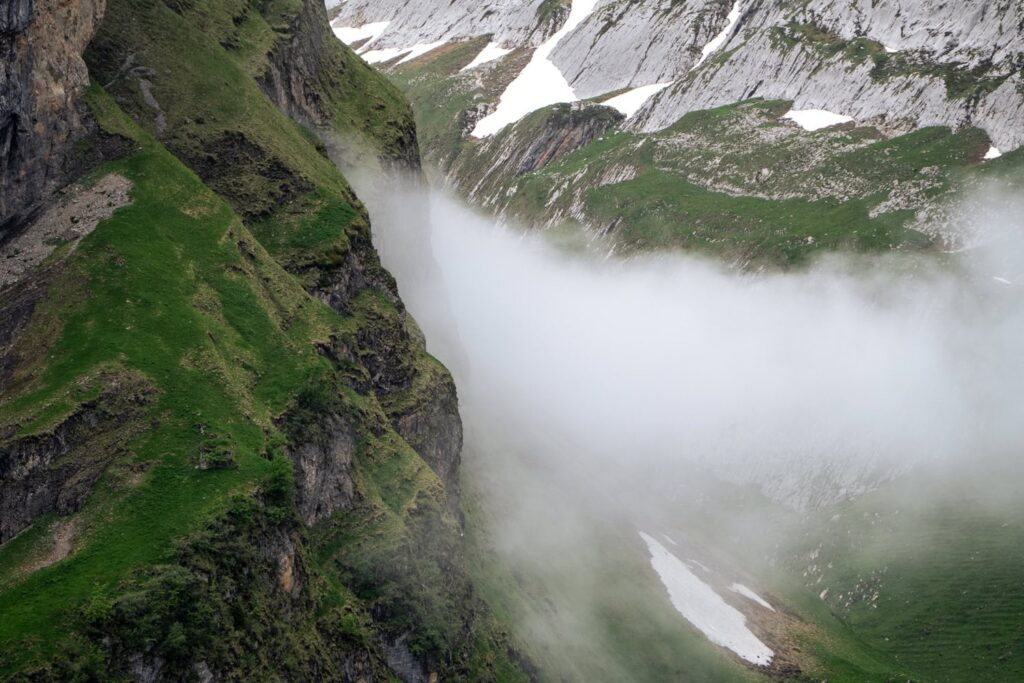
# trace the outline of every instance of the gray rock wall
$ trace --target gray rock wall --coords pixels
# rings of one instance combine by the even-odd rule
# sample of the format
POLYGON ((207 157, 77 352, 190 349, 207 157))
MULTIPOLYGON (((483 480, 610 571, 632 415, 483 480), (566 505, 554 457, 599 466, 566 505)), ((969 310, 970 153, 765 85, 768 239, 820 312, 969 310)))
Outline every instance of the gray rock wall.
MULTIPOLYGON (((732 0, 599 0, 596 10, 558 44, 550 57, 582 99, 633 87, 674 80, 676 84, 651 100, 631 122, 632 129, 650 132, 669 126, 689 111, 718 106, 754 97, 792 99, 797 108, 825 108, 896 133, 930 125, 982 127, 1003 152, 1024 144, 1024 0, 950 2, 940 0, 740 0, 741 19, 722 46, 701 67, 691 71, 705 46, 726 27, 732 0), (888 63, 888 69, 875 69, 875 57, 888 63), (961 92, 963 83, 988 85, 961 92)), ((548 27, 534 28, 540 3, 530 0, 481 6, 464 0, 430 2, 354 0, 339 6, 344 22, 352 25, 385 20, 393 22, 374 46, 409 47, 416 43, 464 38, 492 33, 506 45, 536 45, 540 37, 551 34, 548 27)))
POLYGON ((669 0, 649 0, 639 3, 629 0, 615 0, 602 4, 575 30, 561 41, 551 55, 553 60, 581 99, 620 89, 673 81, 684 76, 700 58, 702 48, 716 36, 726 24, 726 16, 731 6, 731 0, 692 0, 680 3, 669 0))
POLYGON ((73 143, 87 134, 89 124, 79 104, 89 80, 81 55, 105 11, 105 0, 7 0, 0 5, 0 240, 9 229, 18 226, 49 196, 73 177, 73 143))
POLYGON ((360 26, 371 22, 391 21, 384 34, 374 43, 374 47, 411 47, 416 44, 459 39, 491 34, 494 40, 506 45, 537 45, 558 28, 565 15, 561 10, 549 18, 556 21, 544 21, 547 6, 558 5, 552 0, 432 0, 350 0, 332 8, 336 16, 335 24, 343 26, 360 26))
POLYGON ((762 1, 751 6, 740 28, 720 50, 720 55, 648 102, 631 124, 636 131, 656 131, 674 123, 684 113, 755 97, 793 99, 795 108, 832 110, 892 132, 904 132, 919 126, 940 125, 956 128, 972 125, 985 129, 1003 152, 1024 144, 1024 85, 1019 66, 1024 57, 1021 21, 1024 17, 1024 4, 1004 7, 1001 15, 987 2, 988 8, 955 13, 943 3, 896 1, 880 4, 877 16, 857 2, 847 8, 816 1, 800 12, 786 11, 786 5, 762 1), (782 29, 795 22, 812 24, 846 40, 862 37, 901 51, 886 56, 894 67, 883 73, 870 57, 853 57, 840 45, 834 48, 801 38, 792 44, 783 39, 782 29), (959 94, 947 84, 949 73, 967 82, 988 81, 998 85, 989 93, 959 94), (883 19, 900 11, 895 5, 902 5, 902 23, 888 24, 883 19))

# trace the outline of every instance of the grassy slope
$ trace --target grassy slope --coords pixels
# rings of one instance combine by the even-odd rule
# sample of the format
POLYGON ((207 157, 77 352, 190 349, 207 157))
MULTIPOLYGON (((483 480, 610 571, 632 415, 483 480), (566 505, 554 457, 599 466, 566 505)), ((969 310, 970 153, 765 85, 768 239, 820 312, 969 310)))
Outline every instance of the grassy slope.
POLYGON ((90 595, 112 590, 129 569, 165 558, 174 539, 223 511, 228 493, 248 490, 280 464, 279 443, 271 418, 285 408, 299 389, 325 371, 325 361, 317 356, 310 342, 338 324, 329 311, 313 302, 259 247, 230 208, 152 139, 138 131, 100 90, 92 90, 89 101, 105 129, 138 140, 139 152, 107 165, 96 173, 119 172, 133 182, 132 202, 103 224, 82 244, 50 296, 47 314, 32 321, 36 326, 63 321, 33 388, 3 406, 4 421, 46 427, 36 416, 63 412, 79 399, 75 388, 102 368, 138 372, 159 391, 150 413, 154 426, 132 443, 130 463, 145 466, 146 474, 137 486, 128 485, 112 471, 102 480, 83 513, 88 531, 80 550, 68 560, 22 578, 16 572, 18 555, 30 553, 31 536, 3 547, 4 590, 0 596, 0 633, 6 670, 52 652, 61 641, 70 613, 90 595), (229 451, 235 469, 197 470, 199 451, 212 447, 229 451), (238 242, 245 242, 256 256, 251 262, 239 251, 238 242), (86 295, 75 295, 84 281, 86 295))
MULTIPOLYGON (((905 480, 843 506, 812 522, 799 538, 804 545, 794 555, 793 571, 808 571, 806 580, 816 590, 830 589, 824 604, 867 641, 930 681, 1009 681, 1024 677, 1024 593, 1019 578, 1019 559, 1024 551, 1024 516, 1019 503, 1010 496, 1001 500, 998 493, 966 476, 956 483, 940 482, 939 493, 933 495, 928 488, 937 484, 919 475, 911 488, 905 480)), ((1008 482, 1019 474, 1007 471, 1008 482)))
POLYGON ((533 468, 529 458, 488 439, 487 454, 469 458, 465 486, 472 575, 501 621, 513 626, 513 633, 547 680, 601 680, 619 678, 642 681, 680 680, 697 681, 792 679, 849 683, 927 680, 832 614, 814 590, 765 561, 777 548, 760 533, 770 526, 791 524, 795 515, 774 505, 749 490, 709 482, 695 487, 721 503, 712 510, 700 504, 698 496, 677 495, 685 486, 650 487, 649 495, 670 497, 658 520, 615 516, 599 503, 594 513, 578 498, 517 472, 517 468, 533 468), (784 613, 755 628, 768 630, 765 639, 781 659, 768 675, 747 668, 721 648, 710 647, 705 636, 689 625, 671 606, 658 577, 651 570, 646 549, 635 532, 640 528, 668 530, 680 544, 681 557, 699 558, 720 571, 734 572, 724 585, 738 578, 752 584, 784 613), (501 515, 522 515, 521 498, 508 492, 530 490, 528 520, 512 526, 501 523, 501 515), (538 539, 523 542, 515 533, 533 523, 542 526, 538 539), (478 458, 497 460, 481 467, 478 458))
MULTIPOLYGON (((485 196, 477 197, 494 210, 503 210, 530 224, 546 224, 553 214, 563 220, 578 209, 591 227, 611 230, 610 237, 622 251, 679 248, 701 251, 742 263, 799 264, 816 252, 839 249, 861 251, 926 248, 932 240, 917 231, 916 210, 938 202, 967 179, 985 172, 976 166, 989 144, 984 132, 972 128, 955 133, 937 127, 886 140, 873 129, 844 127, 797 135, 778 135, 788 103, 754 101, 686 115, 671 128, 650 137, 616 132, 542 169, 518 178, 502 167, 484 183, 485 196), (631 168, 636 177, 598 186, 598 179, 610 168, 631 168)), ((413 101, 427 159, 466 193, 495 168, 492 153, 512 131, 507 129, 486 145, 462 139, 466 110, 478 101, 495 101, 512 65, 500 63, 475 75, 458 73, 458 68, 471 59, 478 45, 465 41, 394 69, 391 77, 413 101)), ((516 125, 515 136, 532 141, 530 127, 543 119, 532 115, 516 125)))
MULTIPOLYGON (((355 477, 362 497, 357 509, 332 521, 310 539, 309 558, 329 598, 318 610, 347 602, 346 613, 365 625, 367 605, 387 605, 383 629, 392 636, 412 628, 411 648, 454 677, 515 679, 518 675, 460 569, 456 533, 439 480, 416 453, 393 431, 379 402, 346 386, 366 384, 370 375, 359 363, 336 368, 315 350, 333 339, 363 354, 357 335, 382 321, 401 328, 403 319, 390 291, 363 290, 343 318, 305 291, 349 263, 354 249, 374 283, 389 284, 371 252, 365 212, 313 136, 282 115, 264 96, 253 79, 274 23, 242 3, 198 3, 180 15, 160 1, 114 0, 88 58, 92 70, 116 95, 117 103, 95 87, 89 104, 103 128, 136 141, 138 151, 97 171, 122 173, 134 183, 133 202, 98 227, 73 255, 24 338, 53 340, 21 394, 0 406, 0 419, 27 432, 45 431, 86 398, 94 397, 110 372, 141 379, 158 397, 144 416, 150 428, 127 445, 131 456, 108 469, 76 520, 81 531, 70 559, 28 574, 25 563, 45 553, 50 541, 45 520, 0 550, 0 675, 48 661, 72 646, 68 634, 89 632, 144 583, 148 566, 184 561, 176 547, 189 547, 224 525, 250 534, 253 525, 230 522, 238 503, 292 470, 282 448, 289 436, 276 419, 294 406, 332 409, 360 425, 355 477), (245 9, 243 48, 215 40, 217 20, 232 16, 245 9), (217 158, 219 142, 242 137, 248 157, 217 158), (218 169, 204 185, 180 160, 204 173, 208 162, 218 169), (150 82, 164 125, 143 92, 144 79, 150 82), (253 226, 280 261, 273 260, 245 225, 253 226), (200 454, 223 466, 199 470, 200 454)), ((346 118, 346 124, 371 139, 407 114, 406 106, 378 106, 381 101, 402 102, 381 80, 374 94, 351 106, 384 122, 380 130, 346 118)), ((156 636, 159 654, 173 645, 199 646, 204 630, 184 631, 160 614, 156 636)), ((438 373, 440 366, 421 349, 406 359, 424 377, 438 373)), ((377 636, 359 626, 350 647, 369 652, 377 636)), ((271 676, 275 661, 250 660, 248 675, 271 676)), ((118 635, 127 644, 147 630, 129 620, 118 635)), ((407 394, 388 401, 413 400, 422 387, 415 381, 407 394)), ((295 3, 268 3, 263 11, 293 8, 295 3)), ((244 644, 244 629, 220 637, 244 644)), ((379 141, 384 155, 395 139, 385 133, 379 141)), ((180 610, 181 604, 155 599, 162 609, 180 610)), ((338 103, 356 97, 356 91, 340 91, 338 103)), ((360 78, 379 78, 363 65, 360 78)), ((352 113, 338 106, 339 120, 352 113)))
POLYGON ((557 492, 531 489, 530 477, 515 472, 517 467, 529 467, 518 454, 490 441, 487 457, 501 461, 490 466, 490 472, 467 472, 464 478, 471 575, 501 622, 508 625, 545 681, 633 680, 638 681, 762 681, 768 678, 748 668, 722 649, 709 647, 704 636, 682 619, 670 604, 661 584, 650 568, 645 548, 628 523, 611 522, 600 516, 588 518, 557 492), (492 545, 503 527, 495 515, 523 515, 521 493, 528 490, 530 519, 559 520, 543 532, 544 546, 531 542, 516 546, 513 538, 500 553, 492 545))
MULTIPOLYGON (((930 239, 912 229, 915 211, 899 208, 873 217, 872 210, 890 198, 888 190, 900 182, 912 182, 923 168, 958 169, 987 149, 987 140, 975 130, 956 134, 939 129, 921 131, 893 140, 870 139, 871 131, 825 131, 779 143, 760 142, 755 136, 744 150, 714 144, 736 134, 751 108, 759 110, 755 125, 770 130, 785 104, 754 102, 688 115, 664 132, 649 137, 617 132, 543 169, 510 182, 517 189, 508 202, 508 211, 532 223, 545 212, 581 207, 587 223, 612 229, 611 238, 625 252, 675 247, 705 252, 743 263, 798 264, 817 251, 844 249, 863 252, 926 247, 930 239), (633 178, 597 188, 599 177, 609 168, 628 168, 633 178), (801 144, 809 139, 832 149, 831 154, 816 154, 801 144), (851 176, 856 193, 851 196, 841 182, 851 176), (759 181, 764 168, 770 175, 770 185, 759 181), (564 192, 552 202, 556 187, 564 192)), ((930 192, 936 195, 949 181, 943 176, 930 192)))

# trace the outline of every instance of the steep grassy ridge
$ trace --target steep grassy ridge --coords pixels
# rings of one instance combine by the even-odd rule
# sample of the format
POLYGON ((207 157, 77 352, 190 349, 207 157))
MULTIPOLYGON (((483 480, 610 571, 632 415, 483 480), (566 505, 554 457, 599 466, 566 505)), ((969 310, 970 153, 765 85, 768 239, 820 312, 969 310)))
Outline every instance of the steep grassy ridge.
POLYGON ((10 383, 0 407, 4 456, 48 448, 81 504, 61 504, 0 549, 0 675, 50 680, 230 678, 264 680, 394 676, 516 680, 521 677, 509 650, 463 572, 453 483, 462 439, 448 372, 424 351, 423 340, 373 251, 366 213, 314 134, 285 115, 304 118, 267 83, 290 83, 324 106, 323 130, 359 138, 357 146, 385 163, 416 165, 418 157, 409 111, 398 93, 341 46, 331 46, 327 66, 305 64, 273 82, 266 74, 288 71, 321 9, 315 2, 208 3, 114 0, 86 58, 96 82, 87 105, 104 137, 122 142, 85 184, 115 172, 131 182, 131 200, 71 251, 61 251, 32 276, 30 290, 41 292, 26 326, 15 330, 10 383), (75 443, 70 452, 57 448, 71 434, 75 443))

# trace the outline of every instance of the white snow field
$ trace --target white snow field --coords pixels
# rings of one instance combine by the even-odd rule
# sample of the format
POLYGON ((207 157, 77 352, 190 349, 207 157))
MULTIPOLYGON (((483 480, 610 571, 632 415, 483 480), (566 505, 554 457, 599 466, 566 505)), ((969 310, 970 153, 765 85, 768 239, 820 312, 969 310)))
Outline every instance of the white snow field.
POLYGON ((769 610, 774 612, 775 610, 769 603, 747 586, 739 583, 733 583, 730 587, 731 590, 751 600, 769 610))
POLYGON ((548 58, 560 40, 575 28, 593 11, 598 0, 573 0, 569 16, 564 25, 544 43, 535 50, 530 61, 520 74, 512 81, 501 96, 495 111, 479 120, 471 133, 474 137, 481 138, 495 134, 506 126, 543 107, 562 102, 572 102, 578 99, 571 87, 559 70, 548 58))
POLYGON ((997 148, 993 144, 984 156, 984 160, 991 160, 996 159, 1002 156, 1002 152, 997 148))
POLYGON ((671 84, 667 82, 638 87, 604 101, 601 104, 615 108, 622 113, 628 118, 632 117, 642 106, 648 99, 670 85, 671 84))
POLYGON ((410 51, 413 48, 385 48, 381 49, 375 49, 362 52, 357 51, 363 60, 370 64, 386 62, 390 61, 410 51))
POLYGON ((792 120, 807 131, 813 131, 853 121, 852 117, 839 114, 825 110, 815 109, 807 110, 791 110, 782 117, 786 119, 792 120))
POLYGON ((412 60, 442 46, 449 42, 446 40, 441 40, 432 43, 418 44, 412 47, 407 55, 404 56, 397 64, 401 64, 412 60))
POLYGON ((640 531, 650 553, 652 567, 659 576, 669 595, 671 603, 682 616, 702 632, 711 642, 729 649, 745 660, 759 666, 767 666, 775 654, 747 628, 745 615, 724 601, 722 597, 690 571, 686 564, 671 553, 655 539, 640 531))
POLYGON ((481 50, 481 52, 468 64, 459 71, 467 71, 489 62, 500 58, 511 52, 511 49, 502 47, 496 43, 491 42, 481 50))
POLYGON ((379 37, 390 23, 388 20, 379 22, 369 23, 359 27, 339 26, 332 26, 332 29, 337 38, 348 45, 365 39, 369 43, 379 37))
POLYGON ((720 33, 702 48, 702 56, 692 68, 696 68, 703 64, 710 55, 716 51, 726 42, 741 14, 740 2, 736 1, 727 16, 727 25, 720 33))

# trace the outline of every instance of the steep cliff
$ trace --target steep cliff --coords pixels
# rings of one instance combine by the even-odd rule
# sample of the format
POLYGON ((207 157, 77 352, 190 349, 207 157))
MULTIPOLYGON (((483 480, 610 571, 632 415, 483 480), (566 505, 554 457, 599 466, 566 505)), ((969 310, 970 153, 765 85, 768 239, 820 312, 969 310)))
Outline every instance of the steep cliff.
MULTIPOLYGON (((919 249, 934 244, 957 245, 960 239, 950 207, 972 188, 995 181, 1014 188, 1019 153, 1009 152, 1022 132, 1018 86, 1020 51, 1019 7, 1007 5, 965 13, 926 3, 882 3, 875 8, 830 3, 620 2, 599 2, 552 49, 547 61, 572 88, 572 97, 621 109, 624 119, 544 166, 520 170, 516 160, 530 157, 548 141, 576 136, 578 121, 558 116, 567 103, 548 105, 479 140, 472 135, 476 122, 502 107, 512 81, 531 77, 529 45, 476 64, 490 37, 461 40, 473 23, 437 37, 447 42, 408 62, 396 57, 382 64, 414 103, 426 159, 445 182, 490 211, 534 226, 579 225, 622 252, 674 246, 708 251, 742 267, 800 264, 818 250, 919 249), (842 116, 820 129, 805 129, 798 116, 805 109, 823 109, 842 116)), ((374 18, 392 22, 364 50, 400 42, 407 15, 383 13, 374 18)), ((336 25, 351 19, 342 9, 336 25)))
MULTIPOLYGON (((513 654, 465 576, 459 538, 458 475, 462 435, 454 384, 446 369, 426 353, 423 339, 373 249, 367 213, 332 160, 419 173, 419 157, 411 111, 398 92, 330 36, 318 2, 112 0, 82 62, 88 36, 49 29, 68 44, 20 46, 18 56, 69 54, 62 69, 47 61, 47 75, 59 84, 78 77, 75 99, 52 107, 53 126, 70 131, 86 120, 82 135, 42 136, 56 151, 40 158, 58 171, 70 149, 86 148, 93 163, 61 174, 61 197, 18 200, 23 208, 42 201, 40 218, 21 222, 18 245, 57 237, 47 253, 6 272, 0 303, 3 397, 0 401, 0 612, 0 676, 18 679, 208 680, 333 679, 520 679, 513 654)), ((32 89, 30 78, 8 83, 15 94, 32 89)), ((64 2, 61 11, 84 12, 89 2, 64 2)))
POLYGON ((81 55, 104 12, 105 1, 63 2, 56 0, 13 0, 0 7, 0 240, 6 240, 58 189, 82 172, 90 162, 89 154, 75 145, 90 133, 92 125, 81 102, 89 78, 81 55))
POLYGON ((561 0, 526 0, 511 3, 503 1, 426 3, 409 0, 388 0, 384 2, 369 0, 356 0, 352 2, 336 3, 331 12, 333 24, 340 26, 359 26, 379 22, 390 22, 382 40, 373 41, 373 48, 404 47, 489 34, 498 43, 536 46, 557 29, 564 20, 566 3, 561 0))
MULTIPOLYGON (((756 97, 792 100, 798 109, 825 108, 902 134, 918 127, 941 125, 956 129, 971 125, 984 129, 1003 152, 1018 148, 1024 141, 1020 71, 1024 58, 1024 34, 1020 4, 1012 0, 963 6, 937 0, 896 0, 837 3, 828 1, 702 0, 680 3, 657 0, 577 0, 590 9, 580 23, 555 45, 549 59, 580 99, 658 83, 672 83, 671 87, 651 99, 631 124, 636 131, 653 132, 669 126, 687 112, 721 106, 756 97)), ((337 8, 336 26, 357 27, 370 22, 387 22, 360 50, 408 50, 418 44, 431 46, 485 35, 505 47, 534 47, 538 42, 520 27, 534 9, 531 2, 511 3, 499 11, 474 13, 475 2, 425 3, 410 11, 403 3, 344 3, 337 8), (441 19, 427 23, 423 18, 431 14, 441 19)))
POLYGON ((722 46, 720 56, 652 100, 636 119, 636 129, 651 131, 670 125, 682 112, 713 107, 756 96, 792 100, 797 109, 827 109, 901 133, 922 126, 942 125, 957 128, 972 125, 985 129, 997 147, 1007 152, 1024 144, 1021 124, 1024 100, 1020 70, 1024 56, 1024 34, 1021 30, 1019 2, 983 3, 968 11, 950 3, 920 2, 855 3, 849 6, 823 2, 792 4, 754 3, 745 8, 740 26, 722 46))

